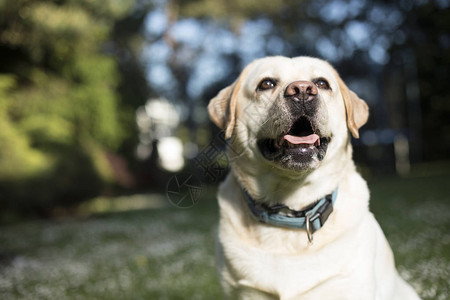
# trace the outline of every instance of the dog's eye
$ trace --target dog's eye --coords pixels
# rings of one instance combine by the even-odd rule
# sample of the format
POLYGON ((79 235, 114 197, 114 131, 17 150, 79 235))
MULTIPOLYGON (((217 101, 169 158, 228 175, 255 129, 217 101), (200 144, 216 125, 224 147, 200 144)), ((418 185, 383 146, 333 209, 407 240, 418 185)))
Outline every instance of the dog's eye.
POLYGON ((257 89, 260 90, 264 90, 273 89, 276 85, 276 81, 275 81, 271 79, 263 79, 259 84, 257 89))
POLYGON ((326 90, 330 89, 330 87, 328 81, 322 78, 320 78, 314 81, 314 82, 317 87, 321 89, 326 89, 326 90))

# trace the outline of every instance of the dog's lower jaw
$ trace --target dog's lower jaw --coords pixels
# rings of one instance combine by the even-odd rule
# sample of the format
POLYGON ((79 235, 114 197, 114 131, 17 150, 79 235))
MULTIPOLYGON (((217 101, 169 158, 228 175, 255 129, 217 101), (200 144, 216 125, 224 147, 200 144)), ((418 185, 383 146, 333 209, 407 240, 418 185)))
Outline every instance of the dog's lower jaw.
POLYGON ((336 151, 336 145, 330 144, 332 146, 327 155, 321 162, 317 159, 308 161, 303 165, 296 161, 298 168, 286 167, 288 162, 283 166, 279 161, 273 162, 263 158, 259 151, 255 148, 252 152, 252 156, 242 155, 231 156, 231 169, 234 176, 243 188, 247 190, 254 199, 258 199, 268 204, 273 205, 282 203, 296 210, 300 210, 327 194, 331 193, 339 184, 343 175, 347 172, 353 171, 355 167, 351 157, 352 149, 351 145, 340 145, 341 151, 336 151))

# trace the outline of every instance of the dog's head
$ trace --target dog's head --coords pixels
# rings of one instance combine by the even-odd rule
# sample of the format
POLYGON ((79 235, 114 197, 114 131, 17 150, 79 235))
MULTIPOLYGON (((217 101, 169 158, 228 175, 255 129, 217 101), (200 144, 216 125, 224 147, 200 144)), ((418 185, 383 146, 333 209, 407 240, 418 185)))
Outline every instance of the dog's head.
POLYGON ((212 121, 225 131, 226 138, 231 138, 230 147, 248 162, 264 163, 281 170, 305 171, 317 168, 321 163, 348 144, 349 131, 356 139, 359 135, 358 129, 367 122, 368 108, 365 102, 347 87, 334 69, 325 61, 309 57, 288 58, 284 57, 268 57, 255 61, 246 67, 235 82, 221 91, 209 104, 208 109, 212 121))

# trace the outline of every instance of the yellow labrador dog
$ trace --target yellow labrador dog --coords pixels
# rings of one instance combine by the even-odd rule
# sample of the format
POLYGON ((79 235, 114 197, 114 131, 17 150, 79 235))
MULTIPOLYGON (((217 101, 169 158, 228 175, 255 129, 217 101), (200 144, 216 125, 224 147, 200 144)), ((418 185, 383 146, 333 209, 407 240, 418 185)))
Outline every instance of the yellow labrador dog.
POLYGON ((219 273, 223 289, 228 299, 311 299, 315 300, 346 299, 364 300, 373 299, 420 299, 413 289, 402 280, 396 271, 392 252, 377 222, 368 209, 369 193, 366 183, 356 171, 352 156, 350 134, 358 138, 358 130, 368 119, 368 108, 366 103, 347 87, 337 73, 327 62, 311 57, 269 57, 254 61, 245 68, 235 83, 224 89, 209 103, 208 110, 212 121, 223 129, 229 141, 228 152, 231 162, 231 172, 219 188, 220 222, 217 252, 219 273))

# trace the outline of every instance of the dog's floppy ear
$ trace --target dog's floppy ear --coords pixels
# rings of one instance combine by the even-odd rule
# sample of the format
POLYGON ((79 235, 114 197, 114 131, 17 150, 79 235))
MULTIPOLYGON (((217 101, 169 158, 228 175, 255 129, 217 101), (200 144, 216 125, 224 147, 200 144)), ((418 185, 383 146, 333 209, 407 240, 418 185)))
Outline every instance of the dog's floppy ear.
POLYGON ((347 126, 354 138, 359 138, 359 129, 367 122, 369 114, 368 106, 365 101, 359 98, 357 94, 350 90, 339 76, 337 76, 340 90, 343 97, 344 102, 347 116, 347 126))
POLYGON ((239 82, 237 79, 234 83, 220 91, 217 96, 210 100, 208 107, 209 116, 214 123, 220 128, 225 131, 225 138, 227 139, 231 137, 235 124, 236 98, 237 90, 239 86, 239 82))

